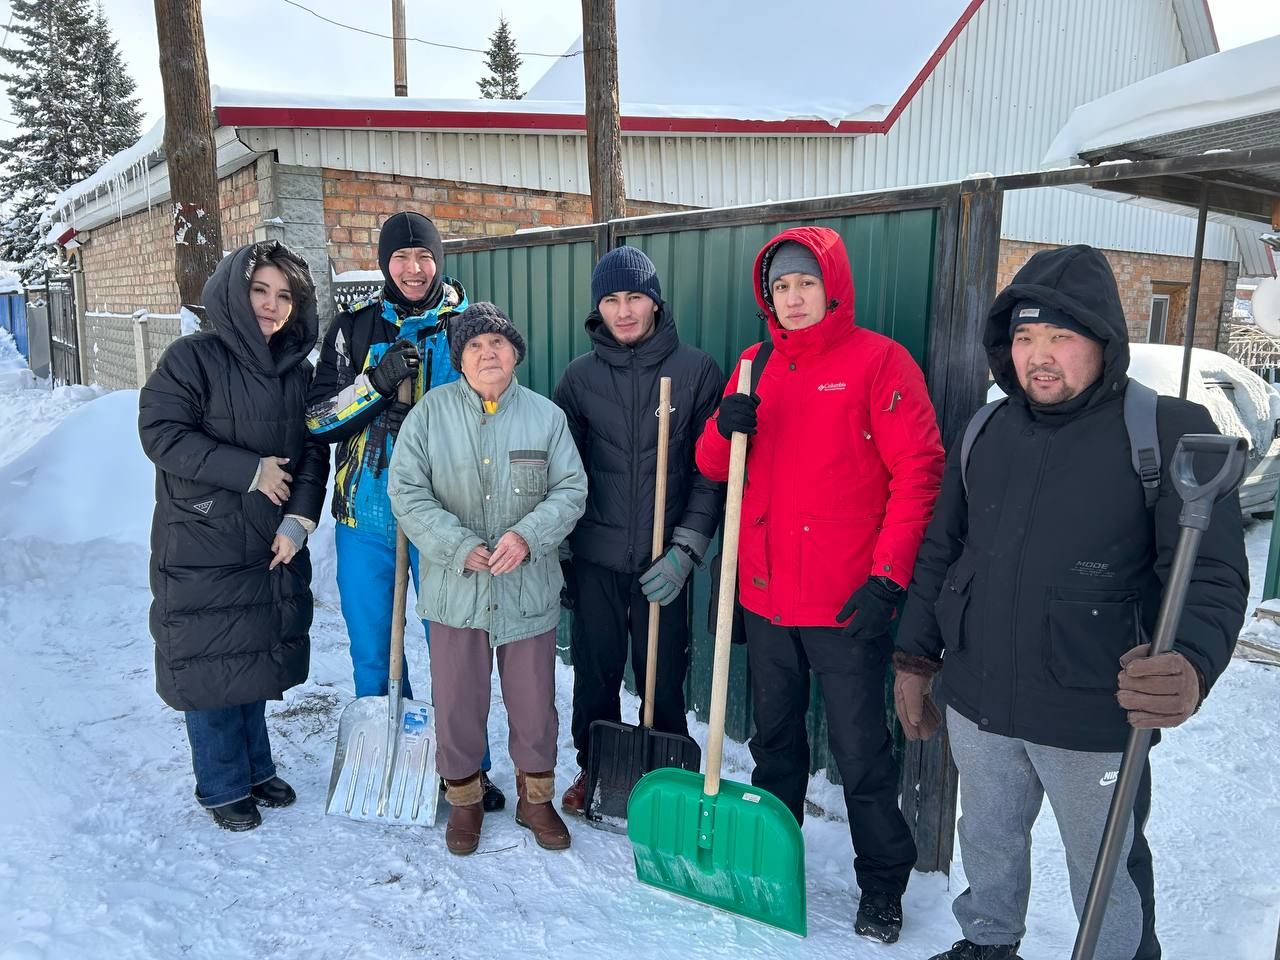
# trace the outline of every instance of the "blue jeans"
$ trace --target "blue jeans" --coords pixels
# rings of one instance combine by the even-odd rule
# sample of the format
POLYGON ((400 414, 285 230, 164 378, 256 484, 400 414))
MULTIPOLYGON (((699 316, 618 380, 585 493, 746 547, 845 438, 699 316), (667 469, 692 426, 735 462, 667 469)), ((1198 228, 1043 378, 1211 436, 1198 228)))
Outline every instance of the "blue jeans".
MULTIPOLYGON (((340 523, 335 528, 336 574, 342 612, 348 631, 356 697, 386 696, 388 692, 389 650, 395 579, 395 548, 380 537, 340 523)), ((411 574, 416 592, 419 582, 419 559, 417 549, 410 543, 409 552, 411 574)), ((402 690, 406 699, 413 699, 406 654, 402 672, 402 690)), ((490 753, 487 746, 481 768, 487 772, 491 767, 490 753)), ((428 623, 422 622, 429 650, 430 636, 428 623)))
POLYGON ((276 775, 265 718, 265 700, 227 708, 186 711, 184 715, 191 749, 198 802, 205 807, 222 806, 248 797, 252 786, 265 782, 276 775))

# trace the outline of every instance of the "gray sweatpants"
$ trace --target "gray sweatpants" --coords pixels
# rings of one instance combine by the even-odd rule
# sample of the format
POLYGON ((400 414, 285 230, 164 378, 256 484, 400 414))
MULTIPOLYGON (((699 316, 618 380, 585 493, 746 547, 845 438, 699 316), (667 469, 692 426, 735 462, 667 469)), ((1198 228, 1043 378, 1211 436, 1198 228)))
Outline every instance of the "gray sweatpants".
MULTIPOLYGON (((1072 896, 1078 917, 1083 908, 1121 761, 1121 753, 1094 753, 1050 747, 988 733, 950 708, 946 717, 951 749, 958 769, 962 813, 957 832, 969 887, 954 902, 953 911, 967 940, 983 945, 1010 944, 1022 940, 1031 883, 1031 830, 1047 793, 1064 844, 1072 896)), ((1141 832, 1149 803, 1149 775, 1136 807, 1139 844, 1134 847, 1134 826, 1131 821, 1097 946, 1095 960, 1128 960, 1159 956, 1159 945, 1155 941, 1149 852, 1141 832)))
MULTIPOLYGON (((441 776, 453 780, 467 778, 479 771, 487 746, 487 724, 494 653, 487 631, 430 623, 430 660, 437 725, 437 769, 441 776)), ((504 704, 508 712, 509 750, 516 769, 526 773, 543 773, 555 769, 559 718, 555 707, 555 630, 496 647, 496 657, 504 704)))

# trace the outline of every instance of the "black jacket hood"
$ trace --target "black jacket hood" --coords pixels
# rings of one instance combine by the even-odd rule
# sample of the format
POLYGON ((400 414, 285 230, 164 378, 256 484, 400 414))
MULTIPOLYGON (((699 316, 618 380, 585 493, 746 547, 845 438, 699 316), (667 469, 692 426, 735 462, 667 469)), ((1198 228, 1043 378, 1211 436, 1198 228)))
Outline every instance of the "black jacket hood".
POLYGON ((983 338, 990 368, 995 381, 1008 396, 1025 401, 1025 394, 1018 380, 1011 358, 1010 321, 1013 308, 1022 300, 1031 300, 1063 310, 1094 332, 1104 343, 1104 364, 1101 379, 1090 401, 1090 405, 1102 402, 1121 391, 1128 378, 1129 348, 1127 327, 1114 275, 1104 255, 1092 246, 1081 244, 1038 252, 1017 272, 1012 281, 995 299, 989 312, 983 338))
MULTIPOLYGON (((318 331, 318 312, 313 288, 300 302, 295 302, 288 323, 268 342, 262 334, 250 303, 249 291, 252 274, 259 264, 257 244, 249 244, 223 258, 203 288, 202 300, 210 327, 239 361, 249 368, 270 376, 279 376, 301 363, 317 343, 318 331)), ((306 269, 305 262, 287 250, 286 253, 306 269)))

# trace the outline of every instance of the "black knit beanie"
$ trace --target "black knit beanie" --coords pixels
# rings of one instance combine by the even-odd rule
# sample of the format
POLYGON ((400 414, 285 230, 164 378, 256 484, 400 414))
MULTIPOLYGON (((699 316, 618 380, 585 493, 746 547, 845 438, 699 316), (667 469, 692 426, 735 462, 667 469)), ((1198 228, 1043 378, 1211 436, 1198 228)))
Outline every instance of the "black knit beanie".
POLYGON ((494 303, 482 301, 470 304, 467 309, 450 320, 448 331, 451 360, 455 369, 461 371, 461 355, 466 344, 472 339, 483 334, 496 333, 505 337, 515 348, 518 365, 526 356, 526 340, 507 316, 494 303))
POLYGON ((444 265, 444 254, 442 240, 437 229, 431 220, 421 214, 411 211, 403 211, 391 215, 380 228, 378 260, 384 279, 384 298, 396 305, 412 309, 435 306, 438 302, 442 292, 444 265), (389 274, 389 262, 394 251, 406 248, 421 248, 430 252, 435 262, 436 271, 424 297, 414 302, 406 299, 389 274))
POLYGON ((1105 343, 1104 339, 1086 325, 1062 310, 1029 299, 1020 301, 1012 310, 1010 315, 1009 336, 1012 342, 1015 330, 1020 324, 1031 323, 1044 323, 1070 330, 1096 342, 1105 343))
POLYGON ((591 283, 593 306, 598 308, 601 299, 611 294, 626 291, 640 292, 648 296, 659 306, 663 303, 660 285, 655 266, 648 256, 639 249, 624 245, 610 251, 601 258, 592 272, 591 283))

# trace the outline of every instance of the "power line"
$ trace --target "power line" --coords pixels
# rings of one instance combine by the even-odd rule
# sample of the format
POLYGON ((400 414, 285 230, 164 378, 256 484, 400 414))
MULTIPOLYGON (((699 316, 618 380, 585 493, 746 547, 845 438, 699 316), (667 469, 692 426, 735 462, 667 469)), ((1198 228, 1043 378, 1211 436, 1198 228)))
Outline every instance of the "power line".
MULTIPOLYGON (((377 38, 391 40, 397 39, 392 35, 370 30, 335 20, 323 15, 295 0, 282 0, 287 4, 308 13, 321 20, 335 26, 377 38)), ((418 37, 408 36, 406 40, 433 47, 458 51, 485 54, 489 52, 487 48, 475 48, 426 40, 418 37)), ((540 57, 556 59, 566 59, 581 56, 582 51, 560 54, 523 51, 516 51, 517 55, 523 57, 540 57)))

